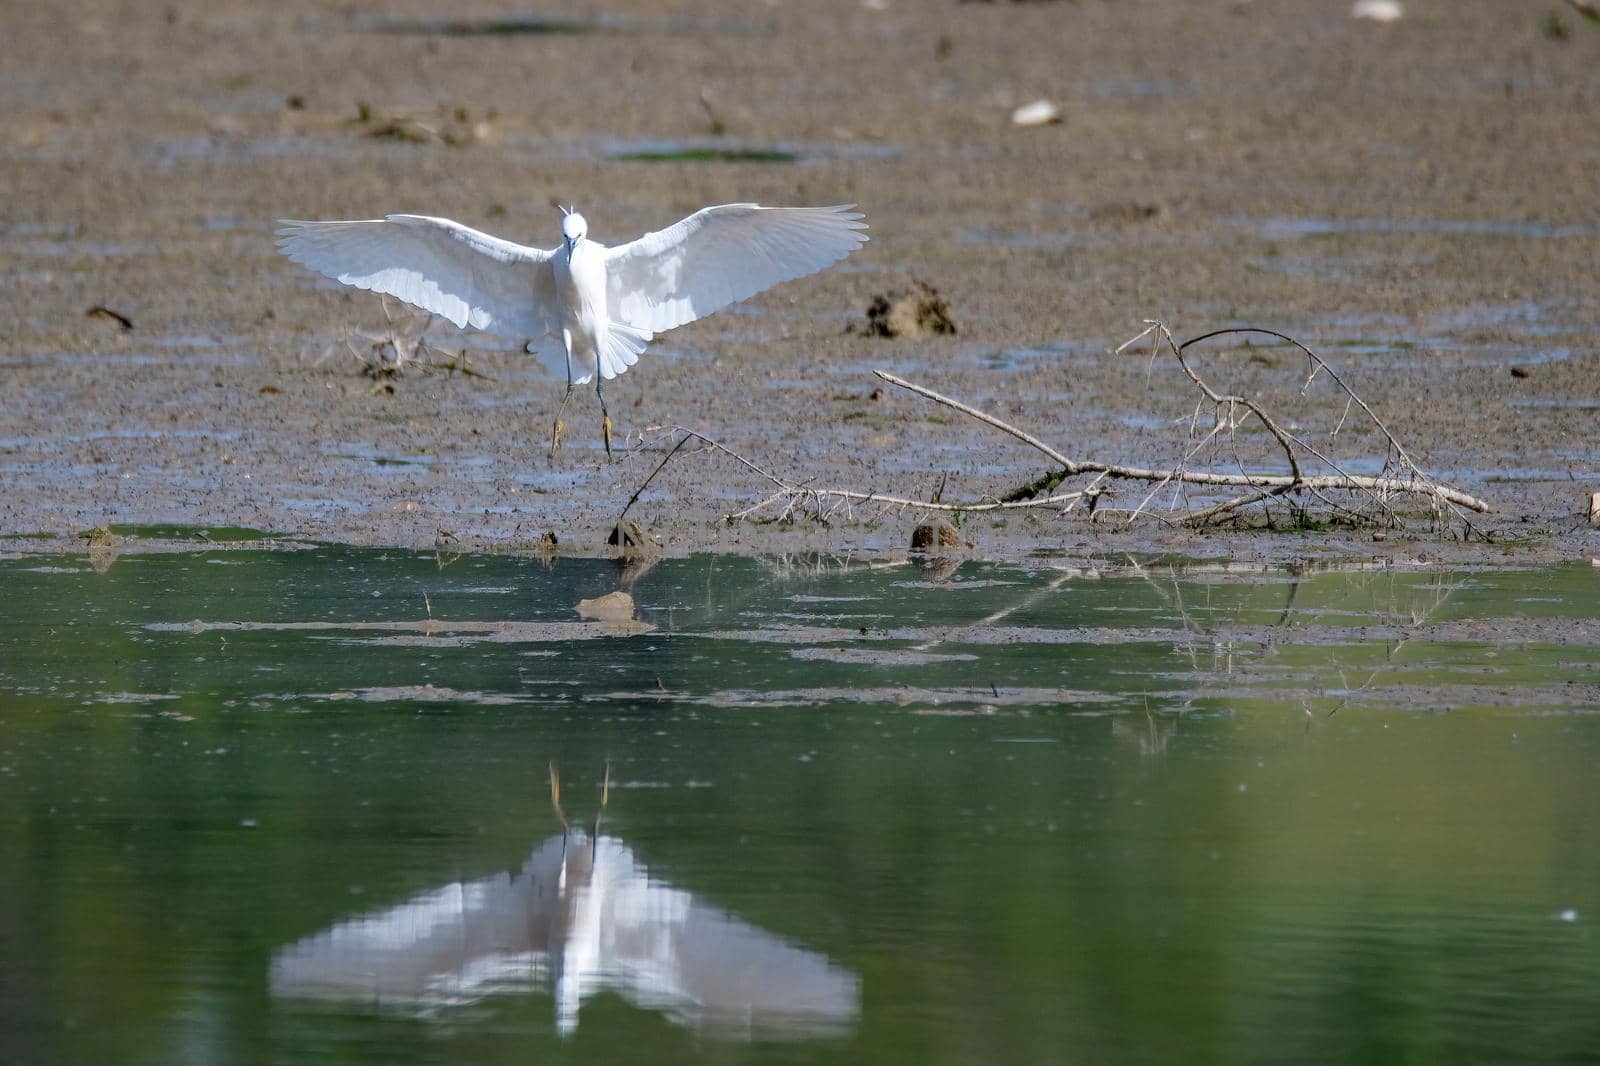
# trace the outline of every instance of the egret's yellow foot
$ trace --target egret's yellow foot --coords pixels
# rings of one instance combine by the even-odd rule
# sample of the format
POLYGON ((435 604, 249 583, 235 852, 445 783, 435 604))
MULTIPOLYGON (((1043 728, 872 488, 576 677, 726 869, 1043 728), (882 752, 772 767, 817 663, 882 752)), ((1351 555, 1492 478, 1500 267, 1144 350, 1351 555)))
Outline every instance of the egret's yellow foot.
POLYGON ((605 449, 609 458, 612 454, 612 423, 609 416, 604 416, 602 420, 602 429, 605 449))
POLYGON ((551 449, 553 451, 559 449, 565 432, 565 424, 563 420, 558 418, 555 422, 553 427, 551 449))

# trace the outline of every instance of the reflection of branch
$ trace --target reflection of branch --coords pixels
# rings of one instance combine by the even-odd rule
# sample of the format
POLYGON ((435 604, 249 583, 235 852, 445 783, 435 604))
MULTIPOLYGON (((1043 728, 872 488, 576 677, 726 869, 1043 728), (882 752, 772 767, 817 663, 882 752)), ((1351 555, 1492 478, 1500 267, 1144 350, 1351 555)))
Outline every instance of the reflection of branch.
POLYGON ((1340 679, 1345 693, 1326 714, 1326 717, 1332 717, 1340 710, 1351 703, 1354 698, 1369 689, 1377 679, 1379 671, 1373 670, 1363 684, 1353 690, 1349 688, 1348 681, 1343 672, 1340 670, 1340 679))
POLYGON ((1126 564, 1132 572, 1143 580, 1168 607, 1177 610, 1182 628, 1186 635, 1183 647, 1193 669, 1198 670, 1200 666, 1195 644, 1195 636, 1212 639, 1214 659, 1216 647, 1211 633, 1191 618, 1183 599, 1181 588, 1178 582, 1179 569, 1172 568, 1167 575, 1173 585, 1170 597, 1133 556, 1126 556, 1126 564))
POLYGON ((1294 608, 1302 583, 1302 579, 1297 572, 1291 570, 1292 577, 1288 587, 1288 593, 1278 619, 1275 624, 1275 628, 1281 628, 1287 625, 1294 608))
POLYGON ((1075 571, 1067 570, 1055 577, 1043 587, 1007 606, 1001 608, 974 622, 962 624, 947 632, 914 646, 912 650, 925 651, 942 644, 949 643, 976 630, 992 627, 1011 615, 1032 605, 1056 590, 1066 582, 1076 576, 1075 571))

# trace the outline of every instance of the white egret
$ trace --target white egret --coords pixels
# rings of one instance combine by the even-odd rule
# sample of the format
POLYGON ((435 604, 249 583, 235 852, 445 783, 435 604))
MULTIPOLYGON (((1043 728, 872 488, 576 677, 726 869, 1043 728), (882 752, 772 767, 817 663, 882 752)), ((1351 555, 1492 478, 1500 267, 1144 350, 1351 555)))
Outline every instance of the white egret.
POLYGON ((562 416, 575 386, 594 378, 607 453, 611 451, 611 426, 602 384, 632 367, 654 335, 705 316, 784 281, 816 272, 847 256, 866 240, 864 218, 849 205, 815 208, 772 208, 743 203, 706 207, 671 226, 612 248, 589 239, 585 217, 569 210, 562 220, 563 245, 549 251, 520 245, 443 218, 395 213, 377 220, 323 222, 280 220, 277 245, 288 258, 347 285, 390 295, 456 324, 535 344, 542 361, 554 374, 566 373, 567 389, 552 430, 552 449, 559 447, 564 430, 562 416), (560 341, 560 350, 539 343, 544 337, 560 341))

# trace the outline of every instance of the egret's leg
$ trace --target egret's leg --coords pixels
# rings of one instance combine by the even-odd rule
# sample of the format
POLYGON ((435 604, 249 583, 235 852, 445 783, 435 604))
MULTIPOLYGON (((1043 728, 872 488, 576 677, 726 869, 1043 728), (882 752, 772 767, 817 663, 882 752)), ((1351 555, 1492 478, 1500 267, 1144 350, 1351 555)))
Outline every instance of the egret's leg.
POLYGON ((559 775, 553 760, 549 765, 552 804, 562 824, 562 851, 560 868, 558 874, 558 891, 565 891, 567 877, 567 848, 570 832, 570 827, 560 803, 559 775))
POLYGON ((565 431, 563 416, 564 410, 571 398, 574 391, 574 386, 569 380, 564 396, 557 413, 553 427, 551 448, 552 452, 559 448, 565 431))
POLYGON ((612 435, 612 425, 603 393, 603 380, 597 366, 596 371, 596 392, 602 411, 602 428, 605 447, 608 458, 612 455, 611 443, 612 435))
POLYGON ((566 361, 566 369, 567 385, 563 400, 558 409, 553 428, 551 448, 552 453, 559 448, 565 429, 563 418, 564 411, 574 392, 574 386, 572 375, 571 339, 569 331, 563 330, 562 337, 566 361))
POLYGON ((610 763, 608 759, 605 765, 600 809, 596 811, 591 834, 592 845, 591 858, 591 865, 594 860, 595 851, 597 847, 602 815, 607 803, 609 791, 610 763))
POLYGON ((563 827, 563 836, 565 837, 570 827, 560 801, 560 784, 558 771, 553 761, 549 765, 549 771, 551 798, 552 805, 563 827))

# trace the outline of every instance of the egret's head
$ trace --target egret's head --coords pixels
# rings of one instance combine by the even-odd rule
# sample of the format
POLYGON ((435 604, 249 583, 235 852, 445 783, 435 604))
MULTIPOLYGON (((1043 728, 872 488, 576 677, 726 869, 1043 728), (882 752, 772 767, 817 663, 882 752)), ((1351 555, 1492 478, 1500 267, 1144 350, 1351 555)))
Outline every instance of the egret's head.
POLYGON ((562 226, 563 237, 570 248, 585 237, 587 232, 587 222, 581 214, 574 212, 570 212, 563 217, 562 226))

